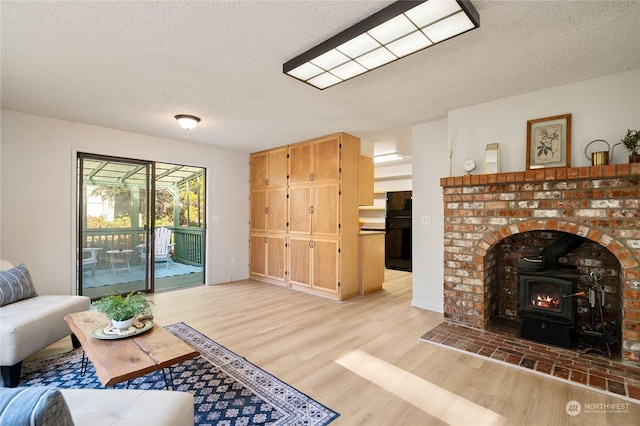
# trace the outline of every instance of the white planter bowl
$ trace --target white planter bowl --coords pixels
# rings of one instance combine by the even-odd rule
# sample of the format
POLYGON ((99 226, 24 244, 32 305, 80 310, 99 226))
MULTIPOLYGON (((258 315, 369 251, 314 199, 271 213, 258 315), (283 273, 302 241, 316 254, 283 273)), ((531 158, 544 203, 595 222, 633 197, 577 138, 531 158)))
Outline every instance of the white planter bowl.
POLYGON ((132 326, 136 318, 132 318, 127 320, 121 321, 111 320, 113 327, 117 329, 126 329, 131 326, 132 326))

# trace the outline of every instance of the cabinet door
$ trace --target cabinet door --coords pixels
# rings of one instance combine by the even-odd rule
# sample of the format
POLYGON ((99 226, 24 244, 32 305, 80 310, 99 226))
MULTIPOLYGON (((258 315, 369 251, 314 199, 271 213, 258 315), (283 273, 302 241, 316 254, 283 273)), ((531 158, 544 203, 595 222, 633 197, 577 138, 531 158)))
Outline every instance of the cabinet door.
POLYGON ((304 183, 310 182, 312 170, 312 147, 310 143, 301 143, 299 144, 291 145, 289 148, 289 184, 304 183))
POLYGON ((336 181, 340 179, 340 136, 333 136, 333 137, 313 142, 312 155, 312 181, 319 182, 330 180, 336 181))
POLYGON ((336 293, 338 292, 339 270, 339 244, 338 240, 318 240, 314 239, 312 242, 312 288, 336 293))
POLYGON ((276 189, 268 189, 266 192, 266 228, 268 232, 282 233, 286 233, 287 229, 287 187, 279 187, 276 189))
POLYGON ((267 251, 266 262, 266 276, 279 281, 285 281, 286 261, 287 258, 286 253, 286 238, 283 236, 268 236, 266 242, 267 251))
POLYGON ((250 273, 255 275, 266 276, 266 251, 265 236, 255 235, 250 235, 250 273))
POLYGON ((290 284, 295 284, 309 287, 311 283, 311 240, 307 238, 291 237, 289 241, 289 280, 290 284))
POLYGON ((328 184, 317 184, 313 185, 311 207, 312 215, 312 228, 311 232, 313 235, 334 236, 339 236, 340 232, 339 226, 340 210, 340 187, 338 183, 330 183, 328 184))
POLYGON ((253 188, 261 188, 266 186, 267 172, 267 156, 265 152, 255 153, 250 155, 250 186, 253 188))
POLYGON ((312 190, 310 185, 289 186, 289 233, 294 234, 311 234, 311 208, 312 202, 311 198, 312 190))
POLYGON ((282 186, 287 184, 288 168, 288 146, 271 150, 267 152, 267 185, 272 187, 275 186, 282 186))
POLYGON ((266 231, 267 194, 266 190, 250 190, 250 231, 266 231))

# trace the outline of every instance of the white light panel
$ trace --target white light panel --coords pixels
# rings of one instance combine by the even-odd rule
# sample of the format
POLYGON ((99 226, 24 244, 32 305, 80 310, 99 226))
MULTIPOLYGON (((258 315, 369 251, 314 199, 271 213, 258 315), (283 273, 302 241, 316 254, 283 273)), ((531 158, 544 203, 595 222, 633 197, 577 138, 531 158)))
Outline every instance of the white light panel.
POLYGON ((289 76, 290 75, 304 81, 309 79, 323 72, 323 70, 315 65, 309 62, 307 62, 294 69, 289 72, 289 76))
POLYGON ((338 67, 332 70, 332 73, 339 78, 343 80, 346 80, 369 70, 354 61, 349 61, 349 62, 338 67))
POLYGON ((348 57, 335 49, 333 49, 319 56, 311 61, 311 63, 325 70, 329 70, 350 60, 348 57))
POLYGON ((386 44, 416 30, 416 26, 403 14, 402 14, 368 31, 369 36, 370 35, 381 44, 386 44))
POLYGON ((346 55, 352 58, 355 58, 376 48, 380 47, 380 44, 367 33, 364 33, 359 36, 337 47, 337 49, 346 55))
POLYGON ((359 63, 370 70, 373 69, 397 59, 397 57, 384 47, 381 47, 356 59, 359 63))
POLYGON ((461 12, 424 28, 423 31, 427 37, 435 43, 445 40, 475 27, 474 25, 468 17, 463 13, 461 12))
POLYGON ((405 12, 406 16, 418 27, 422 28, 439 20, 462 10, 455 0, 441 0, 435 1, 431 1, 427 1, 405 12))
MULTIPOLYGON (((461 7, 456 0, 428 0, 400 14, 392 17, 387 21, 357 35, 349 41, 345 42, 286 72, 289 75, 320 89, 324 89, 383 65, 465 32, 478 26, 467 15, 467 11, 461 7)), ((469 4, 475 15, 474 21, 479 22, 476 10, 469 4)))
POLYGON ((387 47, 392 53, 398 57, 402 57, 427 47, 433 43, 423 34, 419 30, 406 36, 387 45, 387 47))
POLYGON ((308 83, 313 85, 321 89, 329 87, 343 81, 337 77, 327 72, 322 74, 307 81, 308 83))

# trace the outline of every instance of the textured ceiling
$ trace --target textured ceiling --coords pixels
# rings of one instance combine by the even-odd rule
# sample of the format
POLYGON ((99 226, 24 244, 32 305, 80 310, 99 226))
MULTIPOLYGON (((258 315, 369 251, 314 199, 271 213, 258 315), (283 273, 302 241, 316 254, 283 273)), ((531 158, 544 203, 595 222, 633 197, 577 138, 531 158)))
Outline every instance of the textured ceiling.
POLYGON ((1 72, 2 108, 10 110, 88 123, 139 133, 247 151, 255 151, 341 131, 368 139, 416 124, 446 117, 449 110, 550 87, 640 68, 640 1, 472 1, 480 15, 480 28, 321 92, 282 74, 283 63, 391 3, 387 1, 200 1, 18 2, 1 1, 1 72), (198 115, 203 120, 196 129, 186 132, 179 127, 172 116, 182 113, 198 115))

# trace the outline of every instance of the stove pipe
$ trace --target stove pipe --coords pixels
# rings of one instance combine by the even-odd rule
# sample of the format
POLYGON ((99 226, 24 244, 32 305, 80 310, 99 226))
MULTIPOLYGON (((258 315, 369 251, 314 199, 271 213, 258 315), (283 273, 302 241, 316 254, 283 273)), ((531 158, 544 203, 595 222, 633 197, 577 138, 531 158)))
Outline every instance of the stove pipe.
POLYGON ((558 259, 564 256, 577 248, 584 243, 586 238, 572 234, 565 234, 554 242, 543 248, 537 256, 526 256, 520 259, 518 263, 518 268, 520 272, 529 272, 545 270, 555 270, 559 268, 558 259))

